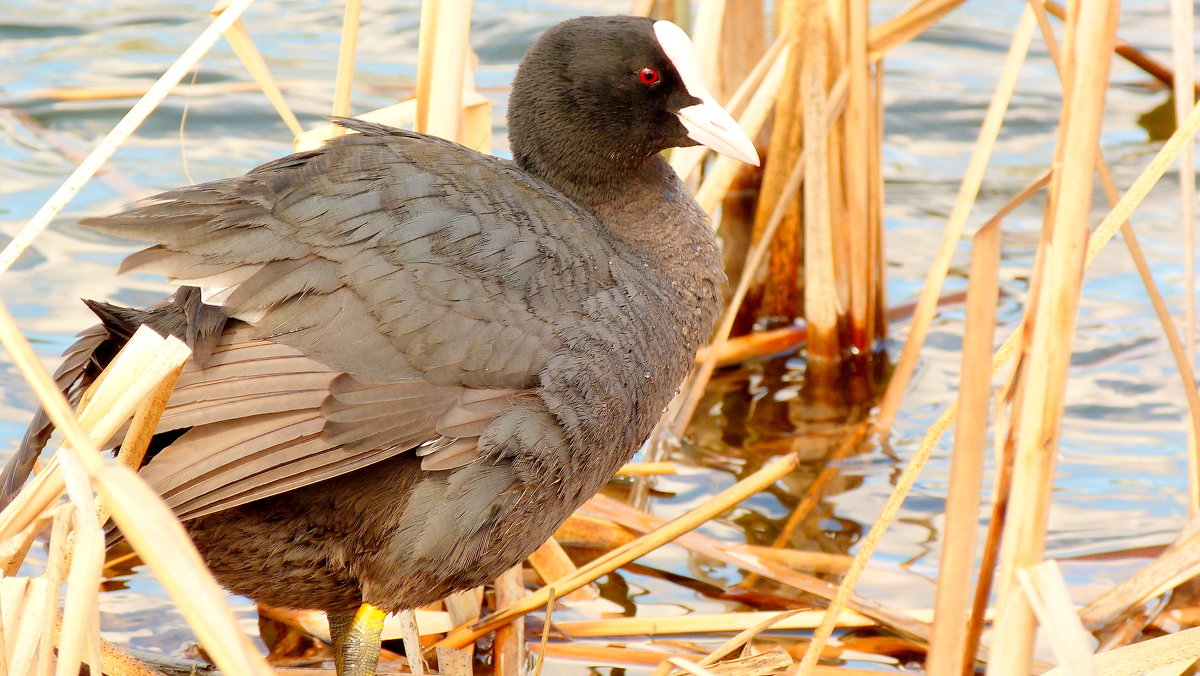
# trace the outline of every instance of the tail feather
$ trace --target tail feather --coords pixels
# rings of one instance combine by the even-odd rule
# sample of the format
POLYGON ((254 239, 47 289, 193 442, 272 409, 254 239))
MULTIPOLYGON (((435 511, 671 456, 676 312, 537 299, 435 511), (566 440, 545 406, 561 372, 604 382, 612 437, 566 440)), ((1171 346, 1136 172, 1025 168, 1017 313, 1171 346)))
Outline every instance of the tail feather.
MULTIPOLYGON (((73 405, 77 404, 82 394, 95 379, 112 356, 106 346, 111 337, 104 325, 96 325, 82 332, 78 340, 66 350, 64 360, 54 375, 55 383, 73 405)), ((18 449, 0 473, 0 510, 9 504, 31 474, 36 460, 49 441, 55 428, 45 411, 39 407, 24 436, 18 449)))
MULTIPOLYGON (((145 310, 125 307, 99 301, 83 300, 102 322, 80 333, 80 337, 64 354, 64 360, 54 375, 56 384, 72 404, 76 405, 83 394, 141 325, 146 325, 163 335, 173 335, 183 340, 193 351, 192 359, 202 364, 208 359, 228 320, 220 308, 203 304, 199 288, 181 286, 175 295, 145 310)), ((56 427, 39 406, 16 452, 0 473, 0 509, 8 505, 27 480, 37 459, 49 441, 56 427)))

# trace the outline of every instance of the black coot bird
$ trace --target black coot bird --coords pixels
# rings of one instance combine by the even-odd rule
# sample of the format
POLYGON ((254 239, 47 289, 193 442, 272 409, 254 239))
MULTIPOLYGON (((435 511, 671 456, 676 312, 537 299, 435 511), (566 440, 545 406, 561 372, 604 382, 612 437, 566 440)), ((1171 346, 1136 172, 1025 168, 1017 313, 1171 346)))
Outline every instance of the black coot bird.
MULTIPOLYGON (((756 164, 755 147, 704 88, 690 41, 670 22, 628 17, 586 17, 553 26, 530 49, 517 73, 510 104, 511 164, 437 138, 350 119, 336 121, 359 134, 340 136, 314 151, 284 157, 240 176, 165 192, 133 210, 82 222, 105 233, 154 244, 124 261, 123 269, 164 273, 182 289, 148 311, 90 302, 102 321, 75 346, 61 382, 77 393, 141 323, 185 338, 195 351, 166 410, 150 459, 139 472, 181 517, 211 570, 229 590, 266 604, 328 611, 341 675, 375 672, 382 613, 412 608, 483 583, 524 559, 633 455, 678 387, 720 308, 721 259, 705 215, 659 153, 666 148, 699 144, 756 164)), ((6 479, 14 483, 49 429, 36 423, 6 479)))

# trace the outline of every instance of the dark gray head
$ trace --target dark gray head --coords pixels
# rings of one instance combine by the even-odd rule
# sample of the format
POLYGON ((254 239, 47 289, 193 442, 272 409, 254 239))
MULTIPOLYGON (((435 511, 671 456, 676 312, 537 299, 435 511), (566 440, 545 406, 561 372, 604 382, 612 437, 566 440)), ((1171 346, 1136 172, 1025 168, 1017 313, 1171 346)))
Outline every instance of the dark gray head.
POLYGON ((666 148, 703 144, 738 159, 757 164, 757 156, 752 143, 723 109, 713 100, 701 78, 693 46, 681 29, 669 22, 637 17, 579 17, 549 28, 528 51, 516 75, 508 113, 510 143, 516 164, 563 189, 565 184, 602 184, 616 182, 666 148))

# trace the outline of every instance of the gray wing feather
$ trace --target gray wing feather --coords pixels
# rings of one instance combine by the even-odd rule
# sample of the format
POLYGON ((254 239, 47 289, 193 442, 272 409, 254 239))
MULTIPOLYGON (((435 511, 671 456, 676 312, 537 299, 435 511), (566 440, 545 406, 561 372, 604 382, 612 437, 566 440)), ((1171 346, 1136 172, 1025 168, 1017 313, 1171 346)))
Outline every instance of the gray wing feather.
POLYGON ((608 263, 615 256, 592 216, 507 164, 439 140, 351 121, 360 134, 340 137, 318 150, 286 157, 238 177, 170 191, 131 211, 83 222, 84 226, 154 245, 128 259, 122 269, 158 272, 206 288, 205 298, 244 323, 232 323, 202 368, 185 371, 159 429, 190 429, 143 468, 147 478, 186 519, 318 481, 417 447, 428 470, 457 468, 490 451, 480 447, 480 436, 537 385, 542 371, 560 345, 559 323, 612 281, 608 263))

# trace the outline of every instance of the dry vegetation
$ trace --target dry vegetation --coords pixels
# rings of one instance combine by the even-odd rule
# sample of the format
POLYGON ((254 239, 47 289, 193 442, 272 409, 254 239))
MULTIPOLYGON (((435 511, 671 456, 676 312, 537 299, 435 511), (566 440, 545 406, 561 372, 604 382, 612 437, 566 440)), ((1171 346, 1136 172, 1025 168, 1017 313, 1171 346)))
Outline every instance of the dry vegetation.
MULTIPOLYGON (((1164 604, 1145 605, 1185 584, 1200 570, 1200 530, 1193 524, 1149 566, 1080 609, 1073 608, 1055 563, 1043 562, 1043 542, 1076 311, 1085 267, 1120 229, 1177 362, 1190 409, 1190 508, 1200 510, 1196 452, 1200 409, 1192 369, 1192 308, 1182 308, 1188 330, 1179 337, 1126 219, 1177 157, 1189 168, 1200 108, 1194 106, 1191 0, 1172 0, 1175 63, 1168 69, 1117 38, 1118 1, 1027 2, 937 253, 933 256, 907 339, 874 417, 852 427, 832 457, 854 448, 868 435, 885 438, 900 408, 977 193, 1032 41, 1043 39, 1059 70, 1064 100, 1055 154, 1044 173, 973 234, 961 385, 895 482, 893 494, 852 558, 725 543, 692 531, 796 469, 797 454, 781 456, 684 515, 666 522, 628 504, 599 495, 565 525, 558 537, 603 553, 579 567, 553 539, 528 561, 542 583, 530 592, 518 567, 497 580, 488 593, 468 592, 399 621, 386 632, 436 660, 440 673, 470 673, 476 639, 492 633, 492 668, 506 676, 527 670, 526 651, 602 664, 654 666, 657 674, 858 674, 817 661, 840 654, 828 641, 836 627, 878 626, 897 638, 872 644, 880 652, 927 654, 927 671, 954 676, 982 668, 997 676, 1046 671, 1031 654, 1035 624, 1049 626, 1058 674, 1183 674, 1200 656, 1200 627, 1143 640, 1164 604), (827 602, 810 610, 555 622, 555 639, 525 635, 525 615, 562 604, 587 614, 594 581, 669 542, 827 602), (854 593, 862 572, 937 442, 956 420, 952 474, 935 608, 923 614, 896 610, 854 593), (1099 153, 1100 124, 1114 52, 1175 88, 1179 128, 1133 184, 1120 192, 1099 153), (994 350, 1001 227, 1010 210, 1044 189, 1049 195, 1024 321, 994 350), (740 631, 707 655, 679 643, 672 652, 562 639, 740 631), (998 444, 992 513, 980 567, 975 548, 989 417, 998 444), (1085 209, 1097 178, 1113 208, 1093 230, 1085 209), (770 628, 812 630, 802 643, 775 641, 770 628), (990 623, 990 648, 980 646, 980 633, 990 623), (836 587, 812 573, 840 576, 836 587)), ((807 343, 809 378, 819 382, 852 360, 871 361, 891 315, 883 299, 882 89, 886 53, 951 12, 963 0, 919 0, 888 22, 871 24, 869 0, 777 0, 769 17, 763 0, 700 0, 691 27, 715 91, 766 152, 761 178, 732 162, 686 148, 670 158, 717 220, 730 254, 729 308, 651 444, 652 454, 686 431, 710 377, 719 366, 807 343), (733 186, 761 181, 753 208, 723 202, 733 186)), ((209 659, 225 674, 331 673, 312 637, 328 633, 320 615, 263 608, 263 637, 273 649, 270 665, 243 634, 179 524, 132 472, 187 352, 177 341, 141 332, 74 413, 42 369, 8 312, 0 305, 0 338, 64 435, 64 445, 0 518, 0 673, 75 675, 82 661, 96 673, 129 674, 187 671, 191 665, 160 660, 152 666, 99 639, 97 592, 104 562, 102 523, 108 513, 193 626, 209 659), (49 537, 49 565, 35 576, 17 576, 25 555, 37 537, 49 537), (116 464, 96 448, 133 417, 116 464)), ((467 1, 424 0, 416 97, 360 116, 438 134, 486 151, 491 146, 489 104, 474 89, 467 1)), ((219 2, 212 24, 132 109, 0 255, 3 271, 218 39, 226 36, 303 148, 339 131, 327 127, 303 131, 238 17, 253 0, 219 2)), ((359 1, 347 0, 333 113, 349 113, 359 1)), ((789 520, 790 528, 812 510, 829 478, 823 472, 789 520)), ((634 9, 687 22, 672 2, 642 1, 634 9)), ((382 670, 426 670, 422 662, 389 655, 382 670)), ((671 463, 646 463, 625 470, 643 476, 672 471, 671 463)), ((1183 205, 1193 204, 1191 171, 1183 173, 1183 205)), ((1189 205, 1182 220, 1188 251, 1192 250, 1189 205)))

